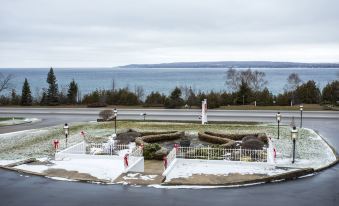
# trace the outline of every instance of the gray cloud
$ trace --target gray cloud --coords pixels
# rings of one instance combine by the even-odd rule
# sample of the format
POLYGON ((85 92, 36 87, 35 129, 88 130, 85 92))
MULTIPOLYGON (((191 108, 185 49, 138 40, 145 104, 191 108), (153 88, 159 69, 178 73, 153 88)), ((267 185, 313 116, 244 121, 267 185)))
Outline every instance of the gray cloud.
POLYGON ((112 66, 133 63, 151 63, 183 61, 244 60, 266 60, 320 62, 339 62, 339 1, 333 0, 218 0, 123 0, 119 1, 101 0, 55 0, 51 1, 39 0, 1 0, 0 17, 0 67, 73 67, 112 66))

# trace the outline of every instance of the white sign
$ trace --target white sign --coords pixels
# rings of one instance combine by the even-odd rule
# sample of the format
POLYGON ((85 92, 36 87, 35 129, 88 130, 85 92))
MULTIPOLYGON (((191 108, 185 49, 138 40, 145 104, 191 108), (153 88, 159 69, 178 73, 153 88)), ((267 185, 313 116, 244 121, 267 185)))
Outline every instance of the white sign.
POLYGON ((207 99, 204 99, 202 102, 202 113, 201 118, 202 124, 206 124, 207 122, 207 99))

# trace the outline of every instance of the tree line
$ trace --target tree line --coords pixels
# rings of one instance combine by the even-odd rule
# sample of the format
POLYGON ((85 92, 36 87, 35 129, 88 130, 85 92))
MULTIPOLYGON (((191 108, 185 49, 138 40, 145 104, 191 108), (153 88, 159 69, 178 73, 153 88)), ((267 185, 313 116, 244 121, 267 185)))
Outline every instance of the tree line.
MULTIPOLYGON (((297 73, 290 74, 286 81, 284 88, 284 92, 276 95, 272 94, 267 87, 267 83, 264 72, 249 69, 245 70, 236 70, 232 68, 228 69, 225 76, 225 84, 229 91, 209 91, 211 92, 196 91, 190 87, 176 87, 167 95, 154 91, 149 94, 145 97, 143 88, 139 86, 132 91, 127 87, 116 89, 113 81, 113 89, 105 90, 96 90, 80 98, 78 85, 73 79, 67 87, 67 91, 59 91, 56 77, 52 68, 50 68, 46 81, 49 87, 43 90, 42 95, 40 99, 32 97, 29 83, 27 79, 24 80, 21 95, 17 95, 13 89, 10 96, 0 96, 0 105, 21 105, 25 106, 34 105, 46 105, 50 106, 72 104, 83 104, 92 107, 103 107, 109 105, 141 105, 147 107, 185 108, 200 107, 202 100, 207 99, 209 108, 217 108, 221 106, 236 105, 246 105, 253 104, 260 106, 282 105, 307 104, 318 104, 320 103, 338 105, 339 97, 339 80, 328 83, 321 91, 314 80, 303 82, 297 73)), ((9 82, 8 77, 5 81, 9 82)))
MULTIPOLYGON (((48 84, 48 88, 43 88, 41 97, 33 97, 29 83, 26 77, 23 83, 21 95, 17 94, 16 90, 14 89, 11 90, 10 96, 0 95, 0 105, 16 105, 29 106, 33 105, 50 106, 54 106, 62 104, 76 104, 81 103, 78 101, 79 97, 79 90, 78 85, 73 79, 68 86, 67 92, 63 91, 59 91, 59 86, 58 88, 57 80, 52 67, 50 69, 47 75, 46 83, 48 84)), ((13 78, 12 74, 3 79, 9 80, 13 78)), ((10 88, 10 80, 6 83, 6 89, 10 88)), ((0 84, 4 82, 0 79, 0 84)))

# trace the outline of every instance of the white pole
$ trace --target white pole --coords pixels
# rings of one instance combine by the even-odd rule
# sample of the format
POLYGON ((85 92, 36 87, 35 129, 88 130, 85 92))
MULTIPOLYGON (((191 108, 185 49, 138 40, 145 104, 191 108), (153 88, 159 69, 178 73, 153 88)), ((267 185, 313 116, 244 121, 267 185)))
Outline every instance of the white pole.
POLYGON ((201 118, 202 124, 206 124, 207 122, 207 99, 204 99, 202 102, 202 113, 201 118))

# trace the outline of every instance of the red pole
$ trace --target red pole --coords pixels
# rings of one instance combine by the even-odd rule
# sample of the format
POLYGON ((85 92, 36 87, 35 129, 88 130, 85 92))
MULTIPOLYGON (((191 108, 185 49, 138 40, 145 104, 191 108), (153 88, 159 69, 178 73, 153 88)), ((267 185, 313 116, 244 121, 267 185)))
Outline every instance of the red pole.
POLYGON ((125 154, 124 159, 124 165, 126 169, 128 166, 128 158, 129 154, 125 154))
POLYGON ((167 169, 167 158, 164 154, 163 158, 164 168, 167 169))
POLYGON ((57 139, 56 139, 53 141, 55 152, 58 148, 59 150, 59 140, 57 139))
POLYGON ((176 153, 178 153, 179 145, 178 144, 174 144, 174 148, 176 149, 176 153))

